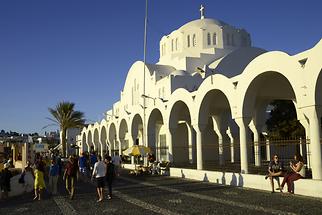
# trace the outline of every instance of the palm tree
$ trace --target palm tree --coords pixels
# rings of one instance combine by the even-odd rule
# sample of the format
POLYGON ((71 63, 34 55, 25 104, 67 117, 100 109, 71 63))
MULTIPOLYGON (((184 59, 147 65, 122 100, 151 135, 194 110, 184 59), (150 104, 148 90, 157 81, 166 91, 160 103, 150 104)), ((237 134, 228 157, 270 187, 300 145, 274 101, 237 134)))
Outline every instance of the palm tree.
POLYGON ((49 111, 53 117, 53 119, 51 118, 47 118, 50 120, 60 127, 61 135, 61 141, 63 153, 63 156, 66 156, 66 133, 68 128, 81 128, 85 125, 84 113, 79 111, 75 111, 74 108, 75 104, 74 103, 62 101, 57 104, 55 108, 48 108, 49 111))

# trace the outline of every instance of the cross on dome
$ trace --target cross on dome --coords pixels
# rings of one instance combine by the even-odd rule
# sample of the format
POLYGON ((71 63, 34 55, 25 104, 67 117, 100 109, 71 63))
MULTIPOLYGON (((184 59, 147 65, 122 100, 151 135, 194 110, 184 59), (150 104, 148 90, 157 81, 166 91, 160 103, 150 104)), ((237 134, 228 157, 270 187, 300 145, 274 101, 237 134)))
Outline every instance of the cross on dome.
POLYGON ((201 19, 204 19, 206 17, 204 15, 205 11, 205 7, 202 5, 201 5, 199 10, 200 10, 201 19))

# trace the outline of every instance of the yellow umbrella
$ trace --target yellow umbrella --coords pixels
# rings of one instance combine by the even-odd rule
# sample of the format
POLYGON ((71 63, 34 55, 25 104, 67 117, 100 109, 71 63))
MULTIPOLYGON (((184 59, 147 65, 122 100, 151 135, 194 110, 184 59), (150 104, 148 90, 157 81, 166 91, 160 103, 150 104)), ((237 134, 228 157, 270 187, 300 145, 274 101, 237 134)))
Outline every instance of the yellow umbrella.
POLYGON ((150 148, 145 146, 139 145, 135 145, 129 148, 124 151, 123 152, 124 155, 131 156, 144 156, 151 152, 150 148))

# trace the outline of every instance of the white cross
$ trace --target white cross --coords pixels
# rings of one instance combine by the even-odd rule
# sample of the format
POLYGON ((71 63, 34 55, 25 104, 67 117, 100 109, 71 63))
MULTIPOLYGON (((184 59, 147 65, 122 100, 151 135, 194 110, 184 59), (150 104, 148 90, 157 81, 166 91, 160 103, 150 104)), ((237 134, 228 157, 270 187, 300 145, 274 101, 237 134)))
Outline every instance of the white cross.
POLYGON ((204 16, 205 9, 203 5, 200 6, 200 11, 201 19, 202 19, 206 18, 204 16))

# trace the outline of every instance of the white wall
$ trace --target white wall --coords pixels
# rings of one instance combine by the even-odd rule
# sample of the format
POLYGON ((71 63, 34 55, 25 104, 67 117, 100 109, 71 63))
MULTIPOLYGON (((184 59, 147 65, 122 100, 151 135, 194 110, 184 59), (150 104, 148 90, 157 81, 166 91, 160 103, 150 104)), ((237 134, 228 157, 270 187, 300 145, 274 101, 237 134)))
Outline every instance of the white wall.
MULTIPOLYGON (((191 179, 201 181, 205 181, 213 183, 249 188, 268 191, 271 191, 271 186, 269 180, 265 180, 263 175, 243 174, 227 172, 223 173, 224 172, 207 171, 187 169, 174 168, 170 168, 170 177, 178 177, 187 179, 191 179)), ((305 179, 301 179, 295 182, 295 194, 314 197, 322 198, 322 181, 318 180, 305 179)), ((280 182, 284 179, 281 177, 280 182)), ((287 188, 286 184, 284 190, 287 188)), ((274 185, 277 187, 277 184, 274 185)))

